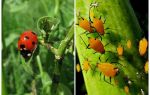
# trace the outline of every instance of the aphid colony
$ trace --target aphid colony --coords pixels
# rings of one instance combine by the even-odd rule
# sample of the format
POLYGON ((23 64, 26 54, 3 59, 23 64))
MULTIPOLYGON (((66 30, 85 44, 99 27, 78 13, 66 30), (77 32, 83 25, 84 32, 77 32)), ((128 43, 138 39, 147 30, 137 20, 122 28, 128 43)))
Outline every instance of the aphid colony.
MULTIPOLYGON (((104 45, 103 46, 103 42, 99 38, 89 37, 88 38, 88 42, 89 44, 87 45, 83 38, 82 39, 81 34, 85 34, 86 32, 86 37, 88 33, 89 34, 97 33, 100 38, 106 34, 109 34, 104 32, 106 31, 104 30, 109 29, 111 28, 108 28, 104 29, 104 25, 106 20, 106 18, 103 22, 100 16, 100 18, 93 17, 91 20, 91 13, 90 15, 91 9, 92 7, 96 7, 99 5, 97 4, 93 4, 93 2, 90 6, 89 11, 89 20, 88 20, 84 18, 79 15, 79 21, 77 25, 83 29, 85 30, 85 32, 80 34, 80 37, 83 42, 85 45, 87 49, 92 49, 97 53, 101 53, 99 54, 104 55, 106 51, 107 52, 112 52, 110 51, 105 50, 105 46, 108 44, 104 45)), ((116 65, 111 63, 112 62, 104 62, 96 63, 96 64, 93 68, 91 65, 89 61, 88 60, 84 60, 82 64, 82 70, 88 72, 90 69, 95 71, 96 68, 100 73, 100 75, 103 74, 104 76, 104 81, 111 84, 111 78, 114 78, 119 73, 119 69, 116 65), (110 82, 107 82, 105 79, 105 77, 109 77, 110 78, 110 82)), ((139 41, 139 52, 140 56, 144 56, 147 50, 148 44, 147 40, 144 38, 139 41)), ((119 44, 117 48, 116 47, 116 52, 118 56, 123 56, 124 52, 124 48, 123 45, 119 44)), ((132 48, 132 40, 127 40, 126 46, 128 50, 132 48)), ((148 60, 143 68, 144 71, 145 69, 145 73, 148 73, 148 60)), ((127 86, 125 86, 124 89, 126 93, 129 93, 129 87, 127 86)), ((78 73, 80 71, 79 64, 77 64, 77 69, 78 73)), ((111 33, 110 34, 111 36, 111 33)))

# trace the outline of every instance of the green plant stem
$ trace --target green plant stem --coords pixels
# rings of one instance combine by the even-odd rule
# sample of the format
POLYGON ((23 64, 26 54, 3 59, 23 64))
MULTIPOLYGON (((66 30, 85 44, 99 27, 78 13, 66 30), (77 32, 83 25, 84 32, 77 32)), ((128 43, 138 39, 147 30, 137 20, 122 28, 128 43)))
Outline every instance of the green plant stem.
POLYGON ((65 50, 66 50, 68 45, 73 38, 74 36, 74 28, 73 24, 69 31, 67 35, 64 40, 62 40, 60 44, 56 54, 55 55, 56 62, 55 65, 53 75, 53 77, 52 82, 53 80, 52 87, 52 92, 51 90, 52 94, 56 94, 59 82, 60 78, 62 63, 64 53, 65 55, 65 50))
POLYGON ((5 77, 5 73, 3 68, 2 70, 2 95, 8 95, 7 92, 6 84, 5 77))
POLYGON ((43 71, 40 58, 38 54, 36 58, 37 58, 37 61, 40 73, 41 77, 43 75, 43 71))
POLYGON ((54 16, 57 16, 59 12, 59 0, 55 0, 55 7, 54 12, 54 16))
POLYGON ((73 24, 69 31, 67 35, 64 40, 62 40, 60 44, 56 55, 56 60, 58 57, 58 59, 63 56, 64 52, 65 52, 66 48, 72 39, 73 39, 74 35, 74 27, 73 24))
POLYGON ((38 42, 43 46, 44 46, 48 49, 50 49, 53 54, 56 54, 57 53, 57 49, 52 46, 52 45, 48 43, 44 43, 44 42, 45 41, 41 40, 38 42))

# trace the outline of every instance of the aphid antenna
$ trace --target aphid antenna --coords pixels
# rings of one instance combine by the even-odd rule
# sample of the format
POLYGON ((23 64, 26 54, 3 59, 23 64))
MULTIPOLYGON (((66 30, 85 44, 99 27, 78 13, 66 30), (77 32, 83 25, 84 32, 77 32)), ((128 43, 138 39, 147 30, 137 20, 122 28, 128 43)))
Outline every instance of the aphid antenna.
POLYGON ((95 7, 93 8, 97 8, 98 7, 100 2, 95 2, 97 1, 94 2, 90 4, 90 8, 95 7))

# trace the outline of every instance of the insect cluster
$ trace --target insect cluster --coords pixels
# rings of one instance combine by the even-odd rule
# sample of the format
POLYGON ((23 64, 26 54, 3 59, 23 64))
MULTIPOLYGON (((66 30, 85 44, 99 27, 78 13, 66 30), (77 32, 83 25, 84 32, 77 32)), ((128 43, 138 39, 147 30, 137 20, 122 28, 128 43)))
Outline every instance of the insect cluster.
MULTIPOLYGON (((106 50, 105 48, 109 43, 105 45, 103 44, 102 37, 106 34, 112 35, 110 34, 112 33, 107 33, 106 29, 112 29, 110 28, 105 28, 105 26, 106 18, 103 22, 101 18, 102 17, 98 18, 94 17, 94 15, 91 19, 91 10, 94 6, 94 8, 98 7, 99 4, 97 3, 92 3, 90 4, 89 13, 89 20, 86 19, 80 16, 80 14, 79 13, 78 20, 78 26, 85 30, 85 32, 80 34, 81 35, 79 35, 81 39, 85 45, 87 49, 91 49, 95 51, 95 53, 100 53, 100 55, 103 55, 107 52, 113 53, 115 56, 119 57, 123 56, 124 52, 124 46, 120 44, 118 46, 116 49, 116 52, 106 50), (86 35, 88 38, 88 44, 89 42, 88 46, 82 37, 82 34, 86 34, 86 35), (98 36, 98 37, 88 37, 89 34, 93 35, 95 32, 98 36), (100 39, 98 38, 99 37, 100 37, 100 39)), ((107 62, 107 59, 106 62, 96 63, 95 66, 91 66, 94 64, 89 64, 91 63, 87 60, 84 60, 82 64, 82 71, 84 71, 88 72, 90 69, 94 71, 98 70, 100 72, 100 76, 102 73, 104 76, 104 81, 105 81, 110 84, 112 84, 111 82, 111 78, 115 78, 119 73, 119 69, 122 69, 120 68, 114 64, 112 63, 118 63, 116 62, 107 62), (110 78, 110 80, 109 82, 105 80, 105 76, 110 78)), ((139 41, 139 47, 138 45, 139 50, 139 54, 140 56, 144 56, 145 55, 147 51, 148 43, 145 37, 139 41)), ((127 93, 129 93, 129 87, 133 81, 130 80, 132 79, 127 78, 123 78, 125 82, 126 81, 127 81, 125 85, 124 86, 124 91, 127 93)), ((127 39, 126 44, 127 49, 131 49, 132 47, 132 40, 128 40, 127 39)), ((146 74, 147 73, 148 73, 148 60, 143 68, 146 74)), ((78 63, 77 65, 77 69, 78 73, 80 71, 80 67, 78 63)), ((98 58, 100 59, 101 56, 98 58)), ((123 67, 122 64, 121 66, 123 67)), ((119 62, 118 64, 120 64, 119 62)))

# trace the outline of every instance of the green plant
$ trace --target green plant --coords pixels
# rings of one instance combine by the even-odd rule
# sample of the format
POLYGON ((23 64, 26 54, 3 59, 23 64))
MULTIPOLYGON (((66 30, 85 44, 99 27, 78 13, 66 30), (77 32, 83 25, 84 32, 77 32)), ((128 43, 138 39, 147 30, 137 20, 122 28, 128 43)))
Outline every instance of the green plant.
POLYGON ((5 1, 3 0, 3 13, 2 15, 3 19, 2 23, 3 27, 2 33, 3 37, 2 39, 3 43, 2 53, 3 52, 2 58, 3 76, 3 91, 4 95, 10 94, 21 95, 51 95, 55 94, 50 90, 56 89, 59 95, 63 93, 66 95, 71 95, 73 92, 73 64, 73 40, 72 42, 73 36, 73 0, 66 0, 63 2, 60 0, 51 1, 47 0, 40 0, 38 3, 34 0, 21 0, 17 1, 7 0, 5 1), (24 31, 30 29, 37 33, 38 35, 39 46, 34 54, 30 60, 26 62, 21 56, 17 49, 17 43, 19 35, 24 31), (58 77, 59 81, 55 84, 59 86, 58 87, 52 88, 53 83, 55 83, 53 79, 57 73, 59 73, 58 77), (57 58, 62 58, 61 61, 61 65, 57 64, 60 59, 57 58), (62 70, 57 72, 56 69, 61 69, 62 70), (66 5, 69 8, 65 8, 66 5), (55 9, 55 11, 52 10, 55 9))

